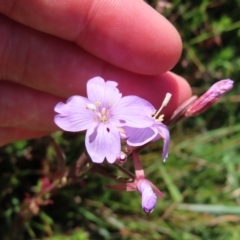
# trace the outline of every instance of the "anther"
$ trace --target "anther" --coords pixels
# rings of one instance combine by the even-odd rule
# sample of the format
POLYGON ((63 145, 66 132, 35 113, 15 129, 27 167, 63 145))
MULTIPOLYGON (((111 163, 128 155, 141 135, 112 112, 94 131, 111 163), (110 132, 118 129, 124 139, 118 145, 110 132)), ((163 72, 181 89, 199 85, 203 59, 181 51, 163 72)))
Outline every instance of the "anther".
POLYGON ((106 108, 102 108, 101 114, 104 116, 106 115, 106 108))
POLYGON ((102 102, 98 101, 95 103, 96 107, 98 107, 102 104, 100 103, 102 102))
POLYGON ((94 104, 90 103, 86 105, 86 108, 93 111, 96 111, 96 106, 94 104))

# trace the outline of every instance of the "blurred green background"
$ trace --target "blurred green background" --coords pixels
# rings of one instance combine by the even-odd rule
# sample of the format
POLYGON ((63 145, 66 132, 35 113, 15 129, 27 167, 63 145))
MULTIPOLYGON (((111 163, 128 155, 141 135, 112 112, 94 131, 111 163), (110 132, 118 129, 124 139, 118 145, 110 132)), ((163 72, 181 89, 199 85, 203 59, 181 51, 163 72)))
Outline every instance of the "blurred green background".
MULTIPOLYGON (((210 239, 227 240, 240 240, 240 234, 240 120, 239 90, 240 66, 240 0, 206 0, 186 1, 175 0, 171 1, 147 1, 150 5, 169 19, 181 34, 183 41, 183 53, 178 65, 172 70, 188 79, 193 88, 193 92, 198 95, 202 93, 217 80, 228 78, 235 80, 235 88, 209 110, 197 117, 188 119, 171 127, 171 136, 170 154, 166 163, 162 163, 160 154, 161 142, 149 145, 140 155, 147 175, 159 188, 165 195, 165 199, 160 199, 153 213, 147 215, 142 211, 139 194, 135 192, 121 192, 105 189, 103 185, 113 181, 92 172, 87 172, 74 179, 63 180, 52 189, 49 183, 57 170, 56 163, 56 154, 48 137, 35 140, 19 142, 0 148, 0 235, 2 240, 15 239, 19 240, 32 239, 57 240, 120 239, 128 240, 137 239, 157 240, 162 239, 189 240, 210 239), (49 192, 40 195, 42 187, 49 187, 49 192)), ((76 134, 62 133, 55 133, 54 137, 67 156, 66 161, 68 165, 76 161, 83 149, 83 137, 76 134)), ((111 173, 117 172, 112 168, 111 173)))

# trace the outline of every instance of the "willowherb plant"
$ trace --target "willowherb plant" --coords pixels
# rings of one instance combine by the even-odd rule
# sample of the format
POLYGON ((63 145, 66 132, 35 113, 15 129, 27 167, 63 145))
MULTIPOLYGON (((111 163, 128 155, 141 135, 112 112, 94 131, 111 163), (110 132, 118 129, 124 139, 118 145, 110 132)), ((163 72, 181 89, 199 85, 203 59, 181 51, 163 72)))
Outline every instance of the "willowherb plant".
POLYGON ((152 212, 157 202, 157 196, 163 197, 164 195, 158 190, 156 186, 146 179, 137 151, 145 145, 151 142, 161 139, 163 140, 163 150, 162 157, 164 162, 168 155, 168 147, 170 139, 170 134, 167 126, 185 118, 199 114, 206 110, 224 94, 233 88, 233 81, 229 79, 220 81, 216 83, 204 94, 199 99, 194 96, 181 105, 174 113, 166 125, 162 123, 164 117, 160 113, 163 107, 167 105, 171 97, 171 93, 167 93, 162 105, 158 111, 147 101, 137 96, 122 96, 117 87, 117 83, 113 81, 105 81, 100 77, 96 77, 89 80, 87 84, 87 94, 88 98, 80 96, 73 96, 68 99, 66 103, 58 103, 55 108, 57 114, 54 119, 55 122, 62 130, 74 132, 86 131, 85 144, 88 155, 84 153, 78 160, 78 172, 84 173, 87 165, 89 170, 94 162, 94 171, 106 176, 113 178, 120 183, 113 185, 107 185, 106 187, 118 190, 133 191, 138 190, 142 198, 142 208, 147 213, 152 212), (106 164, 103 163, 105 159, 127 175, 129 178, 124 180, 120 179, 116 176, 111 176, 106 169, 106 164), (129 157, 133 162, 135 171, 135 175, 130 172, 122 166, 129 157))

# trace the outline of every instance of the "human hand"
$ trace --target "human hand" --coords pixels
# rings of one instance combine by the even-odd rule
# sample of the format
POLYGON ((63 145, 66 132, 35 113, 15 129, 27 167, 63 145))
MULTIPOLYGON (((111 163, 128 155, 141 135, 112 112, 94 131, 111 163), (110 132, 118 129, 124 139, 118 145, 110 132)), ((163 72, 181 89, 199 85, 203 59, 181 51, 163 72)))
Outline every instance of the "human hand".
POLYGON ((107 80, 113 80, 119 83, 119 88, 123 95, 137 95, 148 100, 158 109, 166 93, 169 92, 173 94, 172 98, 164 113, 168 116, 184 101, 191 96, 191 89, 184 79, 172 73, 168 72, 177 62, 181 53, 181 40, 177 32, 167 20, 141 0, 121 0, 117 1, 97 0, 60 0, 56 1, 36 0, 10 0, 6 1, 0 0, 0 55, 0 146, 13 141, 38 137, 48 134, 58 129, 53 120, 55 114, 53 110, 56 104, 73 95, 86 95, 86 83, 91 77, 100 76, 107 80))

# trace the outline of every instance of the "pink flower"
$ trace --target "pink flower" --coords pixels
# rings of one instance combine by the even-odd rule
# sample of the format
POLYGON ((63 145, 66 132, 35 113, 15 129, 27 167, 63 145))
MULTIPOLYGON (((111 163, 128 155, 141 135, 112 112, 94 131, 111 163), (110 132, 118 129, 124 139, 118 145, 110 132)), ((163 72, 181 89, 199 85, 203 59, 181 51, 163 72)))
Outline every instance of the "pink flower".
POLYGON ((130 96, 122 97, 122 95, 117 88, 117 83, 113 81, 105 81, 100 77, 96 77, 89 80, 87 84, 87 92, 88 98, 80 96, 73 96, 68 99, 66 103, 58 103, 54 110, 59 114, 55 116, 54 120, 57 125, 64 130, 74 132, 87 130, 85 140, 86 148, 93 162, 102 163, 106 157, 109 163, 115 162, 121 150, 121 143, 120 141, 124 134, 122 128, 126 126, 129 127, 145 128, 151 126, 152 121, 148 116, 154 111, 154 107, 147 101, 137 96, 130 96))

